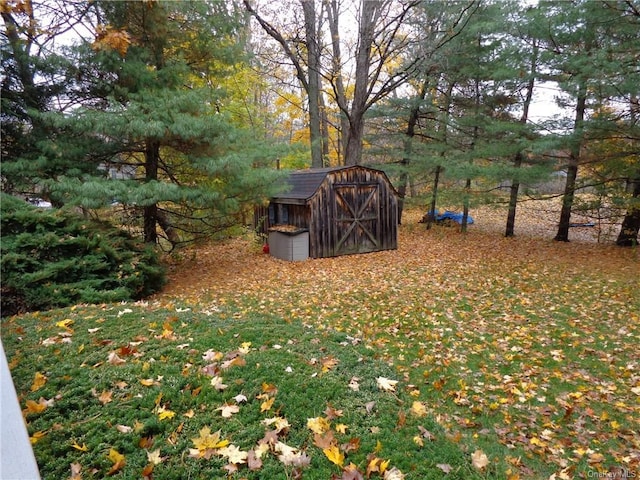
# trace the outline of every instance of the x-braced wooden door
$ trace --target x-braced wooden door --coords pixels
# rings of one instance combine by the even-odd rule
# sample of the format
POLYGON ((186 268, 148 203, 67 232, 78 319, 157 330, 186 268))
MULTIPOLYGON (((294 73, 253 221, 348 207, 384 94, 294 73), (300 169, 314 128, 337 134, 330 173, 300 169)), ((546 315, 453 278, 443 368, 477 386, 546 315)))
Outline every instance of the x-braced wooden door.
POLYGON ((369 252, 380 250, 380 229, 379 192, 377 183, 366 183, 364 184, 333 184, 334 199, 333 204, 334 234, 335 243, 334 248, 334 255, 369 252))

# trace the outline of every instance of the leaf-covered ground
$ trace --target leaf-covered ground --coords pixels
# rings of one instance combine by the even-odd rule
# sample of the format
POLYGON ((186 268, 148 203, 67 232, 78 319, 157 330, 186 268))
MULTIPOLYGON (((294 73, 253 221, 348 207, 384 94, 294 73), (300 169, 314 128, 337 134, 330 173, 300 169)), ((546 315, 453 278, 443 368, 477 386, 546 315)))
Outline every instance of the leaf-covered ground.
POLYGON ((167 290, 147 303, 76 308, 4 319, 2 337, 44 478, 203 478, 408 479, 447 478, 568 479, 640 472, 640 251, 586 243, 558 243, 529 236, 503 239, 483 215, 465 236, 448 227, 424 231, 417 212, 410 212, 401 228, 399 250, 292 263, 266 256, 253 240, 236 240, 186 251, 173 268, 167 290))
POLYGON ((235 242, 196 251, 192 259, 175 271, 166 294, 204 308, 231 301, 248 312, 272 312, 288 321, 343 331, 373 347, 378 357, 394 367, 400 379, 416 386, 428 410, 452 435, 472 436, 496 435, 502 445, 525 452, 517 463, 523 478, 541 478, 543 473, 528 465, 553 464, 557 478, 587 477, 588 472, 608 472, 620 467, 640 471, 640 252, 586 241, 594 238, 592 233, 571 232, 582 241, 571 243, 553 242, 550 226, 536 229, 535 211, 518 226, 529 234, 509 239, 496 235, 496 223, 485 210, 465 236, 450 228, 437 228, 427 233, 419 222, 419 212, 409 211, 400 233, 399 250, 292 263, 265 256, 252 243, 235 242))

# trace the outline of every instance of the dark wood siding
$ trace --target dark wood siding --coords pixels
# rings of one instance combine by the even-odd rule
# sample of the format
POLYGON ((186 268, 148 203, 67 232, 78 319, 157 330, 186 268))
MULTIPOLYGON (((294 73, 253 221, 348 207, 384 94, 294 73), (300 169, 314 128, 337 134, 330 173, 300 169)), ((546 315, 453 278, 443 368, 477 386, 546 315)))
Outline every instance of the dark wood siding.
POLYGON ((294 187, 299 184, 301 189, 292 191, 289 197, 271 199, 271 210, 278 213, 274 219, 276 223, 282 223, 286 218, 286 224, 309 229, 309 255, 313 258, 329 257, 346 254, 363 253, 397 248, 397 194, 384 172, 366 167, 356 166, 333 169, 314 170, 296 173, 292 175, 294 187), (314 190, 309 188, 309 184, 318 186, 314 190))

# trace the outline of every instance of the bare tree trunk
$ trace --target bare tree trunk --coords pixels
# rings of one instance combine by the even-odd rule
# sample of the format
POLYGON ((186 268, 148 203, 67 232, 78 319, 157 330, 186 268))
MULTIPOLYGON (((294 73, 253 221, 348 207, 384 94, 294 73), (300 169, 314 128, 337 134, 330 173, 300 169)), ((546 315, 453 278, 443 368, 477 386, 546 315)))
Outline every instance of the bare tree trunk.
POLYGON ((309 111, 309 123, 312 161, 311 164, 312 168, 319 168, 323 166, 321 124, 320 116, 319 99, 320 94, 319 55, 318 40, 316 36, 316 19, 315 4, 314 0, 300 0, 302 5, 305 21, 305 29, 307 52, 307 64, 308 88, 307 88, 309 111))
POLYGON ((346 92, 342 76, 342 63, 340 43, 339 24, 339 15, 338 6, 336 0, 329 0, 327 7, 327 16, 332 42, 332 67, 331 76, 334 93, 339 110, 339 118, 340 128, 338 132, 338 146, 337 150, 340 164, 344 157, 346 144, 345 140, 349 134, 348 108, 346 92))
MULTIPOLYGON (((158 141, 153 139, 147 139, 145 150, 145 182, 157 181, 158 173, 160 145, 158 141)), ((158 209, 156 203, 144 207, 143 211, 144 215, 144 223, 143 230, 144 242, 153 244, 157 243, 157 229, 156 231, 158 209)))
POLYGON ((357 165, 361 163, 363 147, 364 127, 364 115, 366 111, 369 94, 369 77, 371 53, 375 27, 380 15, 380 9, 384 3, 379 0, 362 0, 358 39, 358 46, 356 54, 356 72, 353 101, 349 121, 349 130, 345 150, 345 165, 357 165))
MULTIPOLYGON (((528 120, 530 106, 532 101, 537 69, 538 53, 538 47, 534 40, 530 69, 530 77, 527 86, 527 91, 523 106, 523 112, 519 122, 525 126, 528 120)), ((514 237, 517 204, 520 184, 519 179, 514 177, 511 184, 510 193, 509 207, 506 224, 505 237, 514 237)), ((523 154, 520 150, 514 157, 514 169, 520 169, 523 162, 523 154)))
MULTIPOLYGON (((640 232, 640 205, 636 204, 632 204, 628 209, 622 223, 620 232, 616 241, 616 245, 621 246, 638 246, 638 236, 640 232)), ((640 173, 632 182, 633 186, 632 195, 633 200, 640 203, 640 173)))
POLYGON ((408 179, 408 175, 407 168, 410 162, 410 158, 412 153, 412 144, 415 133, 415 129, 419 118, 421 105, 426 96, 428 80, 423 82, 415 105, 411 108, 406 130, 404 146, 405 153, 401 161, 401 163, 403 170, 400 176, 400 184, 398 190, 399 195, 398 206, 398 223, 401 223, 404 201, 406 194, 408 179))
MULTIPOLYGON (((509 206, 506 225, 505 237, 513 237, 515 228, 516 211, 520 184, 519 180, 513 177, 510 189, 510 193, 509 206)), ((514 168, 519 169, 521 168, 523 157, 522 152, 518 152, 514 159, 514 168)))
POLYGON ((426 224, 426 229, 430 230, 435 220, 436 216, 435 212, 436 210, 437 199, 437 195, 439 184, 439 180, 442 169, 441 165, 437 165, 435 170, 433 186, 432 195, 431 200, 430 207, 427 213, 426 224))
POLYGON ((575 195, 577 175, 582 143, 582 128, 586 107, 586 87, 581 85, 577 100, 575 121, 574 122, 574 137, 567 167, 567 175, 557 235, 553 240, 569 242, 569 233, 571 212, 575 195))

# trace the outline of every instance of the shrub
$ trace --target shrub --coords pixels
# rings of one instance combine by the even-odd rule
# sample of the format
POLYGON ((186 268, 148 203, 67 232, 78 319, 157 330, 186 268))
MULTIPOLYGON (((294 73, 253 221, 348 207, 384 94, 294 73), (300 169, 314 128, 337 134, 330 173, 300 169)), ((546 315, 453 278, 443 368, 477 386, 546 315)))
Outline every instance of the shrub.
POLYGON ((137 242, 126 233, 106 223, 85 220, 70 212, 38 209, 17 198, 1 194, 1 276, 2 280, 1 305, 3 316, 34 310, 42 310, 82 303, 100 303, 139 299, 158 291, 164 283, 164 270, 154 250, 137 242))

